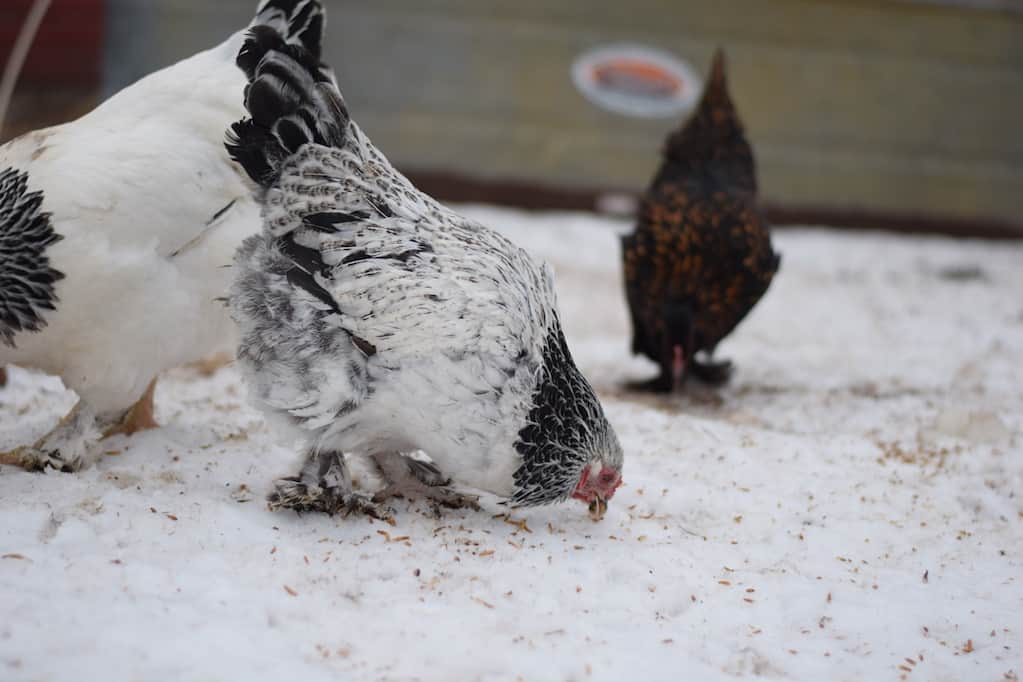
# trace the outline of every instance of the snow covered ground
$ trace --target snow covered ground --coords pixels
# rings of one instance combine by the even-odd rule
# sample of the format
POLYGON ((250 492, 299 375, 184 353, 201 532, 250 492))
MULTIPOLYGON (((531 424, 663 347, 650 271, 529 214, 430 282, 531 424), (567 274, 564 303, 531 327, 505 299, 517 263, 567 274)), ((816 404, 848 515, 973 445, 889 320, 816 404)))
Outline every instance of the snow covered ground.
MULTIPOLYGON (((1023 246, 797 229, 777 233, 783 268, 764 301, 719 351, 738 365, 732 384, 719 392, 693 385, 684 396, 633 395, 622 384, 653 375, 653 365, 630 356, 615 235, 626 223, 575 214, 531 214, 470 206, 466 210, 554 263, 564 319, 575 357, 597 388, 626 449, 625 481, 602 523, 592 523, 579 503, 504 515, 492 498, 483 509, 432 517, 425 504, 397 502, 396 524, 268 512, 261 501, 273 477, 293 472, 294 454, 271 440, 230 366, 207 378, 185 369, 167 375, 156 391, 161 430, 108 440, 101 464, 76 476, 0 470, 0 680, 711 680, 758 676, 800 680, 1016 680, 1023 664, 1023 246)), ((0 391, 0 449, 39 437, 74 401, 56 380, 12 369, 10 386, 0 391)))

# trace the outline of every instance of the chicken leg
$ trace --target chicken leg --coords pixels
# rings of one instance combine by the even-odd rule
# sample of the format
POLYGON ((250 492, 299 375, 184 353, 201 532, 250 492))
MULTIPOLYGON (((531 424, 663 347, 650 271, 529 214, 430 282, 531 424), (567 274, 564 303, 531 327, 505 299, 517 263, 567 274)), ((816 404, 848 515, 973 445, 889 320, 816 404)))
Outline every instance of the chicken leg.
POLYGON ((138 432, 158 427, 154 414, 154 396, 157 379, 154 378, 138 401, 127 410, 121 420, 103 433, 103 439, 118 434, 131 435, 138 432))
POLYGON ((436 505, 451 508, 467 508, 479 510, 478 497, 473 495, 465 495, 455 492, 449 487, 451 480, 443 475, 437 467, 430 463, 413 459, 400 453, 375 454, 373 458, 384 478, 388 481, 388 485, 373 495, 374 502, 381 502, 392 497, 420 496, 433 501, 436 505))

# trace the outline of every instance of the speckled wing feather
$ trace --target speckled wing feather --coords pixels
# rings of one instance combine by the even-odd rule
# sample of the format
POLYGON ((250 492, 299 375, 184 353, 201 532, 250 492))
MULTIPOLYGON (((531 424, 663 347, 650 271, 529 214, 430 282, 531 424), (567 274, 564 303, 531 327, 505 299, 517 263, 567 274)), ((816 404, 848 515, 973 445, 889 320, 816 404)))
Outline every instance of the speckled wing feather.
MULTIPOLYGON (((278 186, 267 193, 265 215, 275 238, 254 238, 243 248, 242 258, 259 258, 262 263, 248 271, 284 275, 278 286, 304 289, 307 317, 292 320, 293 330, 305 337, 309 329, 329 355, 309 353, 331 365, 339 353, 349 358, 350 370, 342 382, 336 373, 317 373, 303 351, 278 361, 298 365, 286 375, 302 384, 293 394, 292 415, 309 417, 308 427, 318 428, 366 397, 365 357, 376 356, 379 370, 409 368, 442 355, 455 362, 463 359, 469 346, 478 352, 452 381, 470 392, 498 390, 528 357, 536 367, 547 325, 542 322, 554 314, 545 300, 554 298, 549 272, 536 266, 523 251, 500 236, 450 212, 418 192, 371 147, 354 123, 349 124, 345 146, 339 149, 309 146, 284 164, 278 186)), ((268 384, 267 393, 279 393, 289 382, 276 375, 268 384)), ((259 290, 243 279, 234 288, 239 291, 259 290)), ((294 315, 298 310, 279 301, 279 307, 294 315)))
MULTIPOLYGON (((280 335, 281 316, 285 316, 299 350, 260 364, 264 400, 301 418, 305 426, 316 429, 359 404, 368 394, 365 359, 372 354, 380 372, 442 357, 460 361, 469 347, 479 352, 451 380, 468 392, 496 390, 523 366, 538 367, 543 337, 553 317, 554 296, 550 274, 505 238, 457 215, 414 188, 369 142, 344 111, 344 102, 326 86, 317 90, 308 76, 291 68, 289 74, 327 100, 343 124, 336 128, 321 117, 306 137, 333 144, 307 145, 281 163, 264 198, 265 234, 248 241, 238 257, 249 264, 234 289, 246 320, 260 319, 260 310, 280 311, 249 334, 280 335), (295 286, 304 291, 303 307, 288 298, 295 286), (347 357, 348 372, 339 372, 334 366, 336 357, 347 357), (253 292, 280 292, 265 300, 253 300, 253 292), (273 284, 249 280, 277 276, 273 284), (305 346, 315 339, 320 348, 305 346), (316 363, 333 367, 328 372, 316 363)), ((242 348, 273 347, 262 339, 251 338, 242 348)), ((250 102, 260 97, 258 80, 249 93, 250 102)), ((245 149, 235 146, 231 151, 244 162, 245 149)), ((251 104, 258 125, 260 103, 251 104)), ((290 69, 283 58, 279 69, 290 69)))

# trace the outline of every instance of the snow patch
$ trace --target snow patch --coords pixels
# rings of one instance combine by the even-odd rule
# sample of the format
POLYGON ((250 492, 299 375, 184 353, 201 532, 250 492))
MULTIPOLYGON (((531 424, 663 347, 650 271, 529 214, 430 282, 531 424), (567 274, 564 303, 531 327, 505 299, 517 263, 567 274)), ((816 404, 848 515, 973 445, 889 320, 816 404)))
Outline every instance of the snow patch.
MULTIPOLYGON (((299 457, 276 441, 246 401, 244 387, 233 366, 206 378, 190 370, 171 371, 158 385, 155 404, 162 429, 108 440, 101 463, 77 475, 0 472, 0 680, 124 679, 729 680, 737 678, 933 680, 1010 679, 1021 671, 1023 516, 1023 304, 1021 245, 799 229, 776 234, 783 268, 763 301, 718 352, 736 363, 735 379, 720 392, 694 385, 683 395, 661 397, 629 393, 624 384, 653 376, 653 364, 628 356, 629 332, 620 276, 618 237, 627 222, 578 214, 519 212, 466 206, 467 214, 496 227, 553 264, 565 328, 577 362, 594 383, 626 449, 625 480, 601 524, 589 521, 583 504, 512 513, 485 497, 483 512, 458 511, 435 519, 426 504, 398 501, 396 524, 267 512, 262 501, 275 477, 293 473, 299 457), (979 266, 984 277, 947 275, 979 266)), ((39 438, 74 402, 51 378, 16 369, 0 395, 0 448, 39 438)))

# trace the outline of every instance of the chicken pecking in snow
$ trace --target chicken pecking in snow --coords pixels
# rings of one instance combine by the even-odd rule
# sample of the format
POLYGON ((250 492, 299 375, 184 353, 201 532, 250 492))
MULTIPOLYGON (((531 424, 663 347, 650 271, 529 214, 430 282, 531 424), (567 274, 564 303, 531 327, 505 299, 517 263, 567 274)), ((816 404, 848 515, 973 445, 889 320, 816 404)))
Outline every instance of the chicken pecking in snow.
POLYGON ((659 170, 643 200, 636 230, 622 239, 626 292, 633 328, 632 353, 645 355, 660 365, 660 374, 647 387, 668 392, 680 385, 689 372, 707 383, 721 383, 729 377, 732 363, 711 361, 716 345, 736 327, 766 291, 780 263, 780 256, 772 250, 768 225, 758 205, 753 154, 727 89, 724 52, 717 51, 711 74, 696 112, 683 127, 668 138, 659 170), (706 361, 695 357, 698 352, 707 352, 706 361))
POLYGON ((513 506, 541 505, 575 498, 588 504, 592 516, 599 518, 620 483, 624 452, 594 393, 572 360, 558 318, 552 273, 504 237, 449 210, 421 192, 391 166, 353 122, 333 80, 305 50, 285 44, 272 28, 254 28, 237 61, 251 81, 244 100, 251 117, 233 126, 227 147, 261 188, 257 195, 263 207, 264 232, 245 241, 236 258, 237 275, 229 301, 242 336, 237 356, 255 403, 304 443, 304 464, 296 477, 278 480, 269 500, 272 508, 384 515, 390 494, 411 492, 454 507, 475 502, 447 487, 453 482, 494 493, 513 506), (390 485, 370 498, 353 491, 344 452, 374 462, 390 485), (415 450, 428 452, 433 465, 407 456, 415 450))
MULTIPOLYGON (((152 425, 151 404, 153 383, 159 372, 230 348, 237 338, 222 301, 231 280, 228 266, 239 243, 260 229, 259 211, 251 197, 252 185, 223 149, 223 130, 245 113, 240 101, 246 81, 233 63, 246 35, 243 29, 222 44, 146 77, 73 122, 26 134, 0 148, 0 363, 37 368, 59 376, 80 398, 72 412, 37 442, 0 455, 0 461, 30 468, 76 469, 94 455, 101 435, 152 425)), ((276 27, 318 55, 323 25, 322 7, 313 0, 263 0, 252 24, 276 27)))

